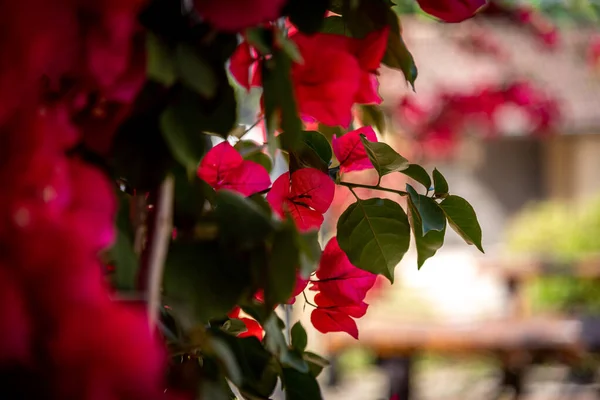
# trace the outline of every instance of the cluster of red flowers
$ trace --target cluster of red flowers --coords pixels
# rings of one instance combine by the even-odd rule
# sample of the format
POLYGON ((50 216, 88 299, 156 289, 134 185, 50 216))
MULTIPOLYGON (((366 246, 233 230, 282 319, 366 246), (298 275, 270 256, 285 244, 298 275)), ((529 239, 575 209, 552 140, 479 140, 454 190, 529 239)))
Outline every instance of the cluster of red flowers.
POLYGON ((0 216, 0 300, 0 370, 12 380, 3 383, 3 393, 22 393, 21 398, 100 399, 163 398, 165 355, 163 348, 151 331, 144 313, 111 300, 98 254, 114 241, 115 185, 102 172, 73 155, 71 150, 83 141, 88 141, 99 150, 106 150, 119 113, 107 113, 110 104, 126 107, 144 81, 144 57, 139 58, 133 45, 137 36, 136 18, 141 1, 99 1, 60 0, 53 2, 26 0, 21 2, 2 2, 3 25, 0 29, 0 164, 0 216), (86 129, 103 120, 101 142, 98 130, 86 129))
POLYGON ((398 116, 400 121, 410 132, 414 133, 423 146, 426 154, 432 158, 451 156, 460 136, 470 128, 484 137, 494 137, 498 135, 501 129, 498 125, 498 114, 504 106, 511 105, 516 107, 528 118, 531 134, 547 134, 560 117, 558 102, 533 85, 527 82, 518 81, 502 87, 494 85, 466 94, 452 92, 439 94, 430 106, 426 107, 416 102, 414 97, 406 97, 402 99, 398 107, 398 116))
MULTIPOLYGON (((243 160, 241 156, 228 142, 224 141, 211 149, 203 159, 198 169, 198 176, 209 184, 216 190, 232 190, 247 196, 268 190, 266 198, 275 214, 282 218, 289 214, 300 231, 318 230, 323 222, 323 214, 330 208, 335 192, 335 183, 328 175, 314 168, 302 168, 291 173, 287 172, 278 177, 272 184, 266 169, 253 161, 243 160)), ((365 314, 368 305, 363 301, 369 289, 374 285, 376 276, 352 265, 345 254, 338 246, 335 237, 326 246, 316 274, 318 281, 311 281, 311 290, 319 290, 314 302, 317 306, 312 315, 312 323, 320 332, 344 331, 358 338, 356 323, 349 317, 360 318, 365 314)), ((371 127, 362 127, 333 140, 333 151, 340 164, 340 172, 358 171, 373 168, 359 137, 363 134, 369 141, 377 141, 376 135, 371 127)), ((240 319, 247 325, 248 331, 242 334, 262 337, 262 331, 254 320, 240 316, 240 310, 237 308, 230 313, 230 317, 240 319)), ((305 277, 297 276, 297 284, 289 303, 306 288, 310 281, 305 277)), ((257 294, 257 299, 262 301, 262 294, 257 294)))

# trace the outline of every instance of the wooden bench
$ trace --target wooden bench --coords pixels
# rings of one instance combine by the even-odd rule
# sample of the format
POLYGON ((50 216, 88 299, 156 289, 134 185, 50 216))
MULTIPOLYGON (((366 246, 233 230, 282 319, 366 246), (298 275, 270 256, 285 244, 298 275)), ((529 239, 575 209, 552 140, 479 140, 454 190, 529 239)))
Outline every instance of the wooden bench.
POLYGON ((390 381, 390 397, 397 395, 400 400, 410 400, 410 382, 412 361, 415 355, 423 352, 459 355, 489 354, 497 358, 502 366, 503 384, 500 390, 510 387, 518 399, 523 392, 523 373, 529 365, 550 359, 572 366, 576 365, 585 353, 600 350, 600 326, 597 321, 583 320, 572 318, 531 318, 522 290, 528 282, 542 275, 574 275, 592 279, 600 278, 600 261, 583 261, 575 266, 529 261, 516 262, 488 261, 481 265, 482 271, 495 273, 504 281, 507 292, 508 317, 504 319, 462 324, 436 324, 432 323, 418 324, 395 322, 391 319, 385 321, 366 318, 360 324, 360 341, 358 342, 343 334, 328 335, 325 342, 326 349, 334 360, 331 377, 332 385, 337 379, 335 355, 353 346, 362 345, 374 352, 383 368, 387 370, 390 381))

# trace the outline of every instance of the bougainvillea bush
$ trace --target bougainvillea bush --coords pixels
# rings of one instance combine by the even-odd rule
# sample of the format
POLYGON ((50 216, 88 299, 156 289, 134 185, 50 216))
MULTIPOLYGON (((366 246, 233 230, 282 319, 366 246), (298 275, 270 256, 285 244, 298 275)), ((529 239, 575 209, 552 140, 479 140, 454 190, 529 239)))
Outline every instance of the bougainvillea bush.
MULTIPOLYGON (((322 333, 340 331, 359 337, 355 320, 368 312, 365 297, 379 273, 393 282, 394 269, 414 239, 420 266, 440 248, 448 225, 481 250, 481 230, 471 205, 450 191, 440 171, 429 173, 379 141, 371 126, 352 127, 356 107, 378 106, 377 72, 381 63, 398 70, 413 85, 418 71, 402 40, 399 22, 387 0, 194 0, 51 1, 1 2, 0 71, 0 170, 2 223, 0 227, 0 360, 2 393, 9 398, 98 399, 231 399, 234 390, 245 399, 268 399, 279 381, 288 399, 320 399, 317 377, 327 361, 306 350, 307 334, 299 323, 287 327, 274 311, 307 291, 315 292, 310 321, 322 333), (264 145, 243 139, 248 127, 237 125, 238 91, 257 87, 262 91, 257 122, 265 127, 264 145), (335 238, 319 244, 318 232, 338 184, 350 188, 357 199, 340 217, 335 238), (402 172, 416 183, 402 191, 348 180, 347 172, 374 169, 380 176, 402 172), (407 199, 405 207, 385 198, 360 198, 355 187, 398 193, 407 199), (277 153, 287 159, 287 172, 273 178, 269 172, 277 153), (211 137, 226 139, 213 147, 211 137)), ((454 23, 470 16, 484 4, 479 0, 420 0, 419 5, 434 16, 454 23)))

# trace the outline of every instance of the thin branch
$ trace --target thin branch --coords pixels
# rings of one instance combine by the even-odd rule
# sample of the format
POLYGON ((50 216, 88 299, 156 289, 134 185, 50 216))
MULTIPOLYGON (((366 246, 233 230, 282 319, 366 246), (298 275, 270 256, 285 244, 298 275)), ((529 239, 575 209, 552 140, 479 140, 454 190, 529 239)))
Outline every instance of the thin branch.
POLYGON ((134 228, 134 251, 138 258, 141 254, 144 247, 144 242, 146 238, 146 220, 147 216, 146 193, 137 193, 132 197, 131 202, 133 209, 133 219, 132 223, 134 228))
POLYGON ((147 297, 147 310, 150 327, 153 328, 159 317, 159 312, 161 305, 161 291, 163 271, 169 245, 172 233, 172 220, 174 189, 174 181, 173 177, 168 175, 159 187, 154 207, 150 216, 146 245, 142 254, 142 258, 139 281, 140 289, 146 293, 147 297))
POLYGON ((305 304, 307 304, 315 308, 318 308, 318 306, 310 302, 307 297, 305 291, 302 291, 303 296, 305 301, 305 304))
POLYGON ((340 182, 339 181, 339 185, 345 186, 351 189, 356 188, 362 188, 376 190, 389 192, 397 194, 403 196, 407 196, 408 194, 407 192, 399 190, 383 187, 382 187, 378 185, 369 185, 347 182, 342 182, 344 181, 340 182))

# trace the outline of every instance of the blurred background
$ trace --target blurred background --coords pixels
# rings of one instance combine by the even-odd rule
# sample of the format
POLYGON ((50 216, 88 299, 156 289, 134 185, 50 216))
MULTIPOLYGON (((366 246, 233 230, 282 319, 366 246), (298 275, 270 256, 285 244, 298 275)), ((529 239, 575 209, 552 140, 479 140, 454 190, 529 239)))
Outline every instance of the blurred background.
MULTIPOLYGON (((381 280, 366 301, 371 305, 366 316, 359 321, 359 342, 346 335, 310 333, 309 347, 332 358, 332 365, 323 376, 326 400, 376 400, 600 399, 599 356, 600 344, 600 148, 600 4, 584 0, 532 0, 518 3, 495 1, 474 18, 460 24, 441 24, 423 15, 414 0, 395 0, 403 31, 403 37, 419 69, 414 92, 400 72, 382 69, 380 78, 383 112, 366 106, 359 110, 359 120, 377 125, 379 137, 411 161, 438 168, 446 177, 453 191, 471 201, 482 225, 485 256, 466 246, 452 230, 447 231, 444 247, 418 271, 414 249, 410 251, 397 269, 394 287, 381 280)), ((338 216, 353 200, 344 187, 338 187, 334 204, 324 224, 323 244, 333 234, 338 216)), ((385 176, 382 185, 400 189, 407 183, 399 173, 385 176)), ((310 308, 297 301, 292 316, 306 321, 309 328, 310 308)), ((369 171, 352 176, 351 181, 373 183, 378 179, 369 171)))

